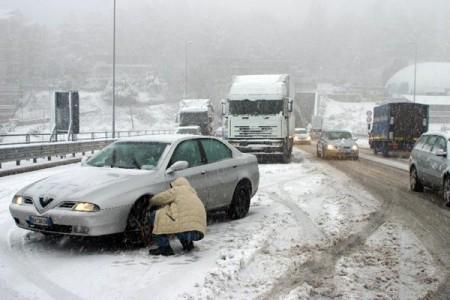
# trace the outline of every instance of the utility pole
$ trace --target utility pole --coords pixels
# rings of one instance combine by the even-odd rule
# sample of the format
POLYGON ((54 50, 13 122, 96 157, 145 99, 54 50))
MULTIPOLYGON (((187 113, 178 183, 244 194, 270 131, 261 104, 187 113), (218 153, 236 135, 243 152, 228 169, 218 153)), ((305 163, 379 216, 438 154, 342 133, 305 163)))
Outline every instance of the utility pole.
POLYGON ((114 140, 115 136, 115 83, 116 53, 116 0, 114 0, 113 17, 113 68, 112 89, 112 137, 114 140))
POLYGON ((185 41, 185 67, 184 90, 184 94, 183 98, 185 98, 185 100, 188 96, 188 45, 192 43, 191 41, 185 41))
POLYGON ((415 104, 416 100, 416 87, 417 69, 417 55, 418 49, 417 41, 416 41, 415 45, 415 49, 414 66, 414 75, 413 92, 413 101, 415 104))

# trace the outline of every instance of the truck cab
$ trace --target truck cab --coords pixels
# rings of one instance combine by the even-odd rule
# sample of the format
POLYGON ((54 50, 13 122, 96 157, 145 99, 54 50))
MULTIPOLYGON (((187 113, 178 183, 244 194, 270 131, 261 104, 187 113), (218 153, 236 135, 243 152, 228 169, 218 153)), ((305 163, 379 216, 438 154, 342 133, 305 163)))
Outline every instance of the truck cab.
POLYGON ((243 152, 253 153, 260 158, 267 156, 276 156, 286 162, 290 160, 293 145, 294 129, 293 101, 289 96, 289 75, 246 75, 244 76, 236 76, 233 81, 229 95, 226 101, 227 109, 226 119, 227 125, 229 143, 233 145, 243 152))

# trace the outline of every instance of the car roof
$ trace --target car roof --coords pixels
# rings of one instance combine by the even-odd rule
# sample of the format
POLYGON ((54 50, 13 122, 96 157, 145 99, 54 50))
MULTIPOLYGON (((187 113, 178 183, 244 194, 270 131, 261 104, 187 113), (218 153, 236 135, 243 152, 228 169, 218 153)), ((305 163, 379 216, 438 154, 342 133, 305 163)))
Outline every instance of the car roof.
POLYGON ((116 141, 121 142, 127 141, 132 142, 154 142, 169 143, 173 143, 185 140, 192 139, 206 138, 218 140, 220 140, 213 136, 205 136, 190 134, 169 134, 165 135, 151 135, 141 136, 129 137, 121 138, 116 141))
POLYGON ((436 135, 441 136, 447 139, 450 139, 450 131, 428 131, 430 132, 426 132, 422 135, 436 135))
POLYGON ((168 143, 172 143, 183 140, 191 138, 198 138, 198 135, 180 134, 169 134, 165 135, 149 135, 130 137, 122 138, 118 139, 119 142, 128 141, 135 142, 133 141, 140 142, 155 142, 168 143))
POLYGON ((325 130, 323 131, 328 133, 329 132, 343 132, 350 133, 351 135, 351 131, 347 130, 344 130, 335 129, 331 130, 325 130))

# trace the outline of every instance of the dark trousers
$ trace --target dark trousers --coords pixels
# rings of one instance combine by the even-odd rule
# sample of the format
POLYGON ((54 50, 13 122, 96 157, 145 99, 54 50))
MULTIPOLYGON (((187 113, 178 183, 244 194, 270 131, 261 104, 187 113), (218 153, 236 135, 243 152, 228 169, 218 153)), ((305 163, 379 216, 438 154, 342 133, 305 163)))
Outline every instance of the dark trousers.
MULTIPOLYGON (((175 233, 176 236, 183 246, 192 241, 197 241, 201 239, 202 237, 202 233, 197 231, 187 231, 185 232, 175 233)), ((169 238, 167 234, 152 234, 152 238, 158 246, 159 247, 170 247, 169 238)), ((156 211, 152 211, 149 220, 150 224, 154 224, 155 220, 156 211)))

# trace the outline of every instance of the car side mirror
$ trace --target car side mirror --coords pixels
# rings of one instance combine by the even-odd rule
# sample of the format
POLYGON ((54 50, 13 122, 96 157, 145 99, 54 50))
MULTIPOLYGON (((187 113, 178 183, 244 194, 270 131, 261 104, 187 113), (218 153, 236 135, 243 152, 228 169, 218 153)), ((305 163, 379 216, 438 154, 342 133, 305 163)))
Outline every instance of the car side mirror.
POLYGON ((86 162, 92 157, 90 156, 86 156, 82 158, 81 161, 81 165, 84 166, 88 163, 86 162))
POLYGON ((183 170, 188 168, 189 167, 189 163, 186 161, 178 161, 176 162, 166 170, 166 174, 168 174, 169 175, 174 173, 175 172, 183 170))
POLYGON ((447 152, 442 149, 437 149, 435 154, 437 155, 435 156, 445 157, 447 156, 447 152))
POLYGON ((356 137, 351 138, 354 140, 352 141, 356 141, 354 142, 358 141, 358 138, 356 137))
POLYGON ((293 111, 293 99, 291 98, 289 98, 288 103, 288 111, 291 112, 293 111))

